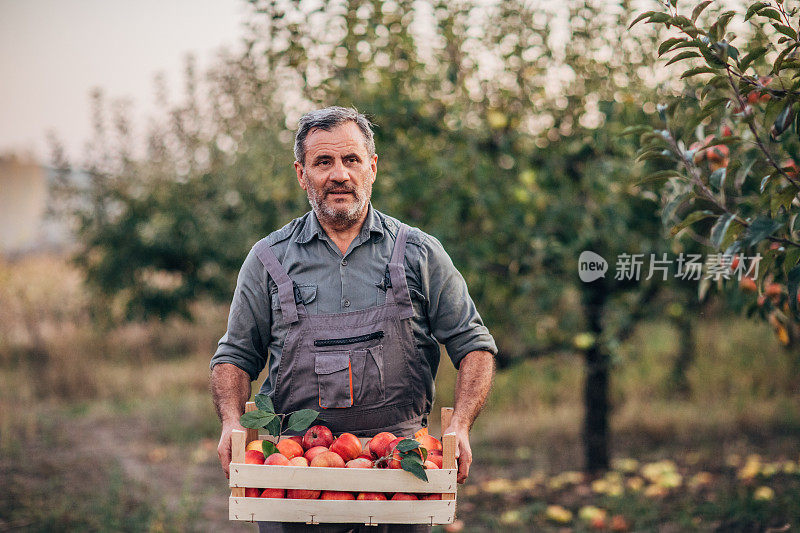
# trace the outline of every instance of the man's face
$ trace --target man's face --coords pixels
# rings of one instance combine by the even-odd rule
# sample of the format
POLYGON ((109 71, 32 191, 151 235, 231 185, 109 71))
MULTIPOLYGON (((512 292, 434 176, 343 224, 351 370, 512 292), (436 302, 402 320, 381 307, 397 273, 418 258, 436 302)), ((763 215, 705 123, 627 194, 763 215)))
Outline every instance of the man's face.
POLYGON ((361 221, 366 212, 377 170, 377 155, 370 156, 367 151, 364 136, 356 123, 348 121, 328 131, 313 128, 305 140, 305 165, 294 163, 300 185, 307 192, 310 203, 320 221, 340 229, 348 228, 361 221))

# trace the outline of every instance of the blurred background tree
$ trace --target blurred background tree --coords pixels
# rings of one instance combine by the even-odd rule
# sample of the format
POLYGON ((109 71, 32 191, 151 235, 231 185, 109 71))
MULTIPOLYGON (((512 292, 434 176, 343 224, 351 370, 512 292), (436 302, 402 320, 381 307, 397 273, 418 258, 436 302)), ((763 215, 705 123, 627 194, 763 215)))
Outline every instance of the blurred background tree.
MULTIPOLYGON (((83 249, 76 255, 103 313, 129 318, 189 314, 189 303, 205 296, 228 301, 241 261, 254 241, 309 209, 292 171, 292 131, 302 111, 330 104, 353 106, 375 119, 380 171, 374 190, 375 207, 439 237, 466 279, 476 303, 499 345, 498 364, 502 369, 543 354, 581 353, 586 371, 584 438, 587 470, 597 471, 609 466, 610 369, 620 358, 617 349, 638 322, 673 302, 672 315, 679 319, 687 302, 695 301, 696 286, 649 274, 646 260, 639 279, 607 277, 585 284, 578 277, 578 257, 583 250, 593 250, 614 265, 619 254, 662 254, 673 250, 661 236, 657 195, 644 195, 634 183, 642 170, 632 168, 635 140, 619 136, 628 124, 654 124, 657 65, 649 53, 660 40, 655 27, 626 32, 631 3, 568 2, 563 10, 513 1, 489 6, 467 3, 355 0, 315 4, 251 0, 254 15, 246 54, 227 58, 200 80, 191 62, 186 69, 186 97, 180 105, 164 103, 163 117, 151 127, 146 158, 133 159, 125 111, 96 99, 96 135, 87 184, 63 187, 67 216, 72 218, 83 249)), ((676 373, 685 373, 686 360, 678 358, 676 373)))

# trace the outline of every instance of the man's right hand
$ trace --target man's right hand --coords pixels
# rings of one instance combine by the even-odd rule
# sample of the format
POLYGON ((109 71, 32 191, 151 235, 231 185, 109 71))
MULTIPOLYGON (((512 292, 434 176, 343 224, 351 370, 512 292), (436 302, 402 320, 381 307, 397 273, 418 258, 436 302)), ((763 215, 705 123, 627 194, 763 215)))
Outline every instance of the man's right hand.
POLYGON ((231 436, 233 430, 238 430, 247 431, 236 419, 234 421, 223 423, 222 428, 221 437, 218 446, 218 454, 221 465, 227 478, 229 478, 229 467, 231 460, 232 451, 231 450, 231 436))

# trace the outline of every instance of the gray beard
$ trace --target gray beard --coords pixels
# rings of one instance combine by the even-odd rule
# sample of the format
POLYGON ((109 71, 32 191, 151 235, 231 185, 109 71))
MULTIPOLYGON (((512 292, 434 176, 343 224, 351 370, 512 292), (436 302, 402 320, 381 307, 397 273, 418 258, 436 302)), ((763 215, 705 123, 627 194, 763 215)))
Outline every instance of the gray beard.
POLYGON ((368 184, 366 191, 355 190, 356 199, 356 203, 349 208, 335 208, 323 202, 323 196, 317 194, 317 192, 313 187, 307 186, 307 192, 308 200, 311 207, 319 220, 331 226, 341 229, 348 228, 357 223, 366 206, 369 201, 371 194, 371 184, 368 184))

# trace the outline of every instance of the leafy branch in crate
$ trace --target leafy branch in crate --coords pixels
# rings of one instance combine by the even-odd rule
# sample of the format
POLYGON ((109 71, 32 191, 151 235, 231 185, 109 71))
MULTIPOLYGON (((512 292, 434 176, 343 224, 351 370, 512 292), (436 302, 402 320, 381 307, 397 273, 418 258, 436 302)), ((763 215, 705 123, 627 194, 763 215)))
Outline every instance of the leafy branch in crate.
MULTIPOLYGON (((256 410, 245 413, 240 417, 240 424, 246 428, 255 429, 264 429, 279 440, 285 431, 302 432, 309 428, 318 418, 322 418, 317 411, 310 409, 304 409, 287 414, 276 413, 272 402, 268 395, 258 394, 255 397, 256 410)), ((265 458, 274 453, 279 453, 277 446, 269 440, 263 440, 262 448, 265 458)))
POLYGON ((385 456, 378 458, 375 462, 375 467, 384 467, 388 465, 390 461, 396 460, 393 455, 396 452, 400 459, 400 468, 412 474, 422 480, 428 482, 427 474, 423 465, 427 458, 428 453, 427 449, 414 439, 405 438, 398 443, 394 449, 389 451, 385 456))

